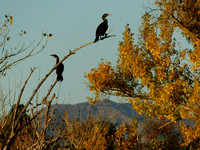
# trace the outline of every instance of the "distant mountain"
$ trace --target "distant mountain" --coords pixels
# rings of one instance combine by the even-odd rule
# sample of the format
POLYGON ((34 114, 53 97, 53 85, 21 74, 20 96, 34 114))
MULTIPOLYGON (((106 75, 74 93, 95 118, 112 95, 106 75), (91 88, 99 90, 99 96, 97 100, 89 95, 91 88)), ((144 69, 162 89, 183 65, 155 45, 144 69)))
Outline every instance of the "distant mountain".
MULTIPOLYGON (((72 105, 73 104, 62 104, 52 105, 50 109, 50 113, 54 115, 50 123, 50 126, 52 125, 56 128, 60 126, 64 117, 65 113, 68 113, 69 117, 69 119, 79 119, 82 121, 84 121, 90 116, 100 117, 101 121, 105 120, 111 122, 115 124, 116 122, 119 126, 122 122, 132 123, 130 122, 134 119, 138 119, 138 131, 141 132, 144 128, 144 115, 141 115, 133 109, 130 103, 117 103, 112 101, 108 99, 103 99, 105 100, 100 100, 94 105, 90 105, 89 102, 80 103, 72 105)), ((195 122, 192 122, 186 119, 182 120, 187 124, 193 126, 195 122)), ((47 134, 49 135, 53 135, 53 133, 51 127, 47 129, 47 134)), ((43 113, 44 115, 45 110, 44 108, 43 113)), ((40 120, 43 122, 44 118, 40 120)))
POLYGON ((79 119, 83 121, 87 119, 88 117, 93 115, 97 117, 99 117, 103 120, 108 120, 111 122, 115 123, 128 122, 132 122, 130 121, 137 118, 141 119, 144 117, 138 113, 134 110, 133 111, 132 107, 130 103, 117 103, 112 101, 108 99, 103 99, 105 100, 100 100, 94 105, 90 105, 89 102, 80 103, 72 105, 73 104, 62 104, 52 105, 50 112, 55 114, 55 119, 56 123, 61 121, 62 120, 65 113, 68 112, 69 118, 72 119, 79 119))
MULTIPOLYGON (((133 119, 137 119, 139 121, 140 125, 144 122, 144 115, 141 115, 133 109, 130 103, 119 103, 112 101, 108 99, 103 99, 105 100, 100 100, 94 105, 90 105, 89 102, 80 103, 76 104, 58 104, 52 105, 49 112, 54 114, 54 116, 51 122, 51 123, 59 125, 63 118, 66 112, 67 114, 68 112, 69 118, 70 120, 75 119, 79 119, 82 121, 84 121, 90 116, 100 117, 101 121, 106 120, 111 122, 120 124, 124 122, 130 123, 133 119)), ((194 125, 194 121, 190 121, 187 119, 183 119, 184 122, 188 125, 192 126, 194 125)), ((45 110, 44 108, 43 113, 44 115, 45 110)))

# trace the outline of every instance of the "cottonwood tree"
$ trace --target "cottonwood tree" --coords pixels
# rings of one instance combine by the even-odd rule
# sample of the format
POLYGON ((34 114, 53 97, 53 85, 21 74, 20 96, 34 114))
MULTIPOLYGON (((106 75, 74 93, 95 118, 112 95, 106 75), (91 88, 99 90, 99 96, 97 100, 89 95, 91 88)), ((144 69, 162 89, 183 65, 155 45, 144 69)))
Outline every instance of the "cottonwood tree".
POLYGON ((96 98, 87 98, 91 103, 95 103, 101 93, 105 94, 124 97, 127 101, 131 103, 134 109, 150 117, 155 117, 159 119, 166 119, 173 123, 182 122, 179 124, 184 140, 183 145, 187 145, 192 142, 198 141, 200 137, 200 110, 200 38, 200 0, 155 0, 155 8, 149 9, 142 18, 142 24, 139 29, 140 33, 136 43, 135 41, 128 25, 127 25, 125 29, 123 41, 119 43, 119 51, 117 65, 113 66, 109 61, 102 61, 97 68, 93 68, 86 76, 90 84, 89 86, 90 90, 95 92, 96 98), (195 121, 194 126, 187 126, 182 120, 187 118, 195 121), (180 36, 185 38, 185 40, 181 40, 180 36))

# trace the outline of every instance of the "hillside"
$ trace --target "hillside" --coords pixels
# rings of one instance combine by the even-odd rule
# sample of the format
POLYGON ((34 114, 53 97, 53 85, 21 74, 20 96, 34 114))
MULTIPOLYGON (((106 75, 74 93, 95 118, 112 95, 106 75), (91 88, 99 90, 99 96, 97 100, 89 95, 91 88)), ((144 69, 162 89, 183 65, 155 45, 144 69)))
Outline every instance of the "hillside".
POLYGON ((117 103, 112 101, 108 99, 103 99, 105 100, 99 101, 94 105, 95 106, 89 104, 88 102, 80 103, 72 105, 73 104, 62 104, 52 105, 50 111, 55 113, 56 122, 60 122, 62 120, 65 113, 68 112, 69 118, 72 119, 80 119, 83 121, 87 119, 88 117, 93 115, 97 117, 99 117, 103 120, 108 120, 114 123, 129 122, 133 119, 140 118, 142 118, 142 116, 138 114, 135 110, 133 110, 130 103, 117 103))

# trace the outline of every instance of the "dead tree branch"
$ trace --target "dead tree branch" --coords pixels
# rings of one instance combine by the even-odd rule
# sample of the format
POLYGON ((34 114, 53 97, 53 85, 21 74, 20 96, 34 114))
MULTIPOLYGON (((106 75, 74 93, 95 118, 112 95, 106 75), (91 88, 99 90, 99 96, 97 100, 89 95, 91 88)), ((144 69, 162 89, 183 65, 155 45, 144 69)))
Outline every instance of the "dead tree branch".
MULTIPOLYGON (((77 48, 72 51, 71 51, 57 64, 47 73, 39 83, 33 92, 31 96, 26 104, 23 108, 15 122, 15 124, 13 128, 13 130, 15 130, 19 122, 19 121, 26 109, 33 99, 37 92, 40 88, 41 86, 48 77, 56 68, 56 67, 70 56, 80 49, 89 45, 95 42, 93 41, 91 42, 90 42, 77 48)), ((47 107, 46 108, 45 122, 46 122, 43 130, 40 134, 41 136, 39 137, 37 141, 33 146, 33 148, 35 144, 36 146, 37 144, 41 139, 43 137, 42 135, 46 135, 45 134, 45 131, 50 120, 48 120, 49 109, 51 104, 51 102, 55 96, 55 94, 51 97, 49 101, 46 101, 46 99, 49 95, 51 91, 57 82, 57 80, 56 80, 49 90, 45 97, 43 98, 42 103, 46 104, 47 107)), ((16 134, 17 133, 12 132, 11 133, 5 147, 4 146, 4 150, 6 150, 10 144, 13 140, 16 134)), ((110 35, 112 36, 106 36, 105 38, 113 37, 115 35, 110 35)), ((34 49, 29 53, 30 55, 34 49)), ((20 95, 18 99, 20 102, 20 95)), ((25 56, 23 59, 24 59, 27 57, 25 56)), ((37 47, 36 45, 35 49, 37 47)))
POLYGON ((19 119, 24 111, 25 111, 28 106, 31 102, 37 92, 41 86, 48 77, 54 70, 55 68, 56 70, 56 67, 70 56, 80 49, 89 45, 95 42, 93 41, 91 42, 90 42, 77 48, 70 52, 68 53, 70 54, 68 54, 57 64, 47 73, 37 86, 33 93, 32 94, 32 95, 29 99, 27 103, 24 108, 20 114, 16 123, 18 123, 19 119))

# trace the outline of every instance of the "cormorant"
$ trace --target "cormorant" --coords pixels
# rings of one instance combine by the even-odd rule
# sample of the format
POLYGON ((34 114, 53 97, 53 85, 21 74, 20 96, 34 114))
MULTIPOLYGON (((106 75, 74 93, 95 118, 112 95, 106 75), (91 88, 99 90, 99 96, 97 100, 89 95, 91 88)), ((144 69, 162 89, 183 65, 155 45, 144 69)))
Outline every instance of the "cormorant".
MULTIPOLYGON (((63 78, 62 74, 64 69, 64 66, 61 62, 56 68, 57 80, 62 82, 63 78)), ((51 55, 49 56, 51 56, 55 58, 56 58, 56 64, 60 63, 59 62, 59 57, 57 55, 53 54, 51 55)))
POLYGON ((101 39, 101 35, 102 36, 106 37, 107 36, 106 32, 108 28, 108 22, 106 18, 106 17, 111 15, 107 14, 104 14, 102 17, 103 22, 97 27, 96 32, 96 37, 94 42, 97 42, 99 40, 99 36, 101 39))

